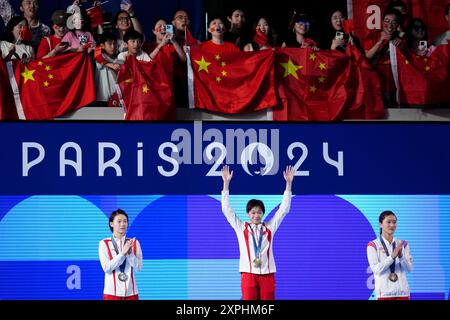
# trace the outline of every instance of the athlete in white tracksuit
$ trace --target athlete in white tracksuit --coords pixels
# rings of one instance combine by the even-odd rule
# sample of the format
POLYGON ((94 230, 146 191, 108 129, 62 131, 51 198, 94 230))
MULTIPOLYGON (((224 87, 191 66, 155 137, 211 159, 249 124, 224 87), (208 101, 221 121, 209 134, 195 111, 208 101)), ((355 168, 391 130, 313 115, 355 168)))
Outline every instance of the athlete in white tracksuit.
POLYGON ((126 231, 128 227, 128 216, 123 210, 119 209, 112 213, 109 219, 110 228, 113 233, 111 238, 102 239, 99 243, 99 257, 102 268, 105 273, 103 296, 105 300, 138 300, 138 291, 134 271, 139 272, 142 268, 142 262, 143 258, 140 243, 136 238, 130 239, 126 237, 126 231))
POLYGON ((223 182, 222 199, 222 210, 227 220, 235 231, 238 238, 240 253, 240 261, 241 283, 242 295, 244 300, 275 300, 275 279, 274 275, 276 268, 273 253, 273 240, 275 233, 286 215, 290 211, 292 181, 294 176, 294 171, 291 167, 287 167, 283 174, 286 181, 286 188, 283 197, 282 203, 272 219, 266 223, 261 221, 265 209, 262 201, 253 199, 247 203, 247 213, 251 223, 244 222, 238 218, 230 205, 229 198, 229 184, 233 176, 233 172, 230 173, 228 166, 224 166, 222 173, 223 182))
POLYGON ((392 211, 384 211, 379 218, 379 223, 381 230, 380 237, 368 243, 367 248, 367 255, 370 266, 374 274, 375 284, 375 292, 378 300, 408 300, 410 296, 410 291, 406 274, 412 271, 412 259, 408 242, 394 238, 394 233, 397 227, 397 219, 395 215, 392 211))

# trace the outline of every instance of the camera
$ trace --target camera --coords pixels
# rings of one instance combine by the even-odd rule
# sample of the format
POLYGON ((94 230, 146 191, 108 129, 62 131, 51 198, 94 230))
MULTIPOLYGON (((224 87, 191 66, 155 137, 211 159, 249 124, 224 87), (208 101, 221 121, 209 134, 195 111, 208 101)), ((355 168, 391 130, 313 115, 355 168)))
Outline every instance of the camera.
POLYGON ((419 41, 419 48, 420 50, 427 49, 427 41, 419 41))
POLYGON ((65 47, 69 46, 69 42, 60 42, 60 45, 64 47, 65 47))
POLYGON ((174 32, 174 30, 173 25, 169 24, 167 25, 165 25, 162 29, 162 33, 164 34, 169 33, 173 34, 174 32))
POLYGON ((343 39, 344 37, 344 33, 342 32, 338 32, 340 31, 336 32, 336 39, 343 39))

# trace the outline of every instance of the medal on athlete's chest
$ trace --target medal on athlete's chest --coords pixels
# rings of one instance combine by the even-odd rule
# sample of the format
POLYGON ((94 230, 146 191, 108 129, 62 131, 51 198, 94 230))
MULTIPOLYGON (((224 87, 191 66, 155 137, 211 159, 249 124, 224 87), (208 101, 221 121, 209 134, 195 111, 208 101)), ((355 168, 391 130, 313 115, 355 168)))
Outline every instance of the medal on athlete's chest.
POLYGON ((252 233, 251 233, 253 241, 253 245, 255 254, 255 259, 253 259, 252 263, 254 268, 259 268, 262 266, 262 262, 260 258, 261 252, 263 233, 263 226, 261 226, 258 229, 258 225, 255 225, 255 230, 252 229, 252 233))

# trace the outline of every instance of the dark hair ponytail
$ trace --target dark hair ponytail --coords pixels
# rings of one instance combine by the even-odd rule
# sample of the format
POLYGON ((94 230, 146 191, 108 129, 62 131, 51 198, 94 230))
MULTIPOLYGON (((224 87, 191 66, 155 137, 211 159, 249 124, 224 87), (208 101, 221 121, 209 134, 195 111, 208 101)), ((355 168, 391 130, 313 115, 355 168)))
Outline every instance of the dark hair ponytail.
MULTIPOLYGON (((388 210, 386 211, 384 211, 380 214, 379 219, 379 223, 382 223, 386 217, 392 215, 397 218, 395 214, 392 211, 388 210)), ((380 227, 380 235, 382 234, 382 230, 380 227)))
POLYGON ((110 216, 109 219, 109 224, 108 224, 111 231, 112 232, 113 232, 113 228, 111 227, 110 223, 113 222, 115 217, 120 214, 126 216, 126 217, 128 221, 128 216, 126 212, 125 211, 121 209, 116 209, 118 210, 113 211, 110 216))

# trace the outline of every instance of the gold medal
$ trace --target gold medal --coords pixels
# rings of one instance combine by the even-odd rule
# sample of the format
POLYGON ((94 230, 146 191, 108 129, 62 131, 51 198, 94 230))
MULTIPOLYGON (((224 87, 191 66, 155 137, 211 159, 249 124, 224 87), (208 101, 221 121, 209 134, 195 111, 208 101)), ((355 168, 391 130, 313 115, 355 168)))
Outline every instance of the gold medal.
POLYGON ((398 275, 396 273, 392 272, 392 274, 391 272, 388 278, 390 281, 395 282, 398 280, 398 275))
POLYGON ((259 258, 255 258, 253 261, 253 266, 257 268, 261 267, 262 264, 260 259, 259 258))

